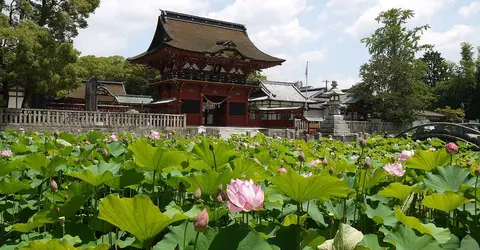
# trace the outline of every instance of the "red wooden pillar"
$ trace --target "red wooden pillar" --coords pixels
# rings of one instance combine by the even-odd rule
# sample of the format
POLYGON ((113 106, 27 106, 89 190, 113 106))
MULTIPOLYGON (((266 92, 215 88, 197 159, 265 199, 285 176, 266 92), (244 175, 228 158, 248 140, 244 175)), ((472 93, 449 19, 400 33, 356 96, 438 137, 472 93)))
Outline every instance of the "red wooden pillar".
POLYGON ((249 126, 249 111, 248 94, 246 99, 245 106, 245 126, 249 126))
POLYGON ((199 121, 199 125, 203 125, 203 121, 202 123, 203 119, 203 94, 202 92, 204 91, 201 91, 200 94, 200 108, 199 121))
POLYGON ((228 95, 226 102, 226 115, 225 113, 226 118, 226 122, 225 126, 229 126, 230 125, 229 121, 230 107, 230 99, 228 95))

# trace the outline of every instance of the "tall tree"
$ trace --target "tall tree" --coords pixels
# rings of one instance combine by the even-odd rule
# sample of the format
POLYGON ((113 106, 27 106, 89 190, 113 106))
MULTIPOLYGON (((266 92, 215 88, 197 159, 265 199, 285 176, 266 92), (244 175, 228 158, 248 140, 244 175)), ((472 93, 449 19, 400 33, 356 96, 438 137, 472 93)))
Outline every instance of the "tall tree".
POLYGON ((429 50, 422 56, 421 60, 426 63, 425 80, 424 80, 427 85, 433 88, 440 82, 448 78, 448 65, 445 60, 441 55, 441 53, 437 51, 429 50))
POLYGON ((466 118, 475 118, 476 107, 475 102, 475 92, 477 85, 477 76, 476 63, 474 59, 474 52, 473 45, 468 43, 461 43, 461 59, 458 65, 454 66, 454 73, 452 77, 442 82, 436 87, 436 91, 438 98, 437 107, 444 107, 449 106, 455 109, 461 108, 465 110, 466 118))
POLYGON ((28 105, 29 97, 34 93, 39 93, 48 96, 54 96, 60 91, 72 88, 80 84, 80 79, 77 75, 77 70, 73 64, 79 56, 79 52, 73 48, 72 40, 78 33, 78 29, 87 27, 87 18, 99 5, 99 0, 12 0, 7 3, 0 1, 0 32, 1 36, 0 49, 0 80, 3 89, 4 99, 8 99, 8 86, 12 84, 23 84, 26 88, 26 96, 24 104, 28 105))
POLYGON ((362 80, 349 91, 355 96, 372 104, 375 116, 398 123, 408 123, 414 120, 416 112, 428 106, 433 96, 429 88, 423 81, 425 69, 425 63, 415 58, 415 54, 432 47, 428 45, 419 45, 422 32, 428 29, 428 25, 408 29, 405 23, 414 16, 414 11, 394 8, 380 13, 376 19, 382 26, 375 31, 371 36, 361 40, 367 47, 371 56, 370 61, 360 67, 360 76, 362 80))

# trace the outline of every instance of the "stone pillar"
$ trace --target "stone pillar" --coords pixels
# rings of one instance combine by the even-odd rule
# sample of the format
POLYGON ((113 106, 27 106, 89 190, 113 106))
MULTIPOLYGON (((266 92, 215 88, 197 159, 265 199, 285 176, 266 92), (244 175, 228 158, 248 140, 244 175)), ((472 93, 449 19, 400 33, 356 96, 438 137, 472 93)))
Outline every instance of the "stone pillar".
POLYGON ((285 138, 290 139, 289 132, 289 130, 287 129, 285 129, 285 138))
POLYGON ((360 138, 359 133, 355 133, 354 136, 355 134, 355 140, 358 144, 360 138))
POLYGON ((346 142, 346 138, 345 135, 341 135, 341 140, 344 144, 346 142))
POLYGON ((274 134, 273 132, 272 137, 276 139, 277 138, 277 134, 275 132, 274 134))
POLYGON ((172 139, 172 133, 168 133, 167 135, 167 139, 172 139))
POLYGON ((316 140, 321 140, 322 138, 322 133, 318 132, 315 137, 316 140))
POLYGON ((364 135, 364 139, 367 140, 370 136, 370 134, 369 133, 365 133, 364 135))
POLYGON ((309 134, 305 134, 304 137, 304 141, 307 142, 310 140, 310 135, 309 134))
POLYGON ((97 93, 98 83, 96 79, 97 78, 91 77, 87 82, 85 88, 85 110, 88 111, 97 111, 97 93))

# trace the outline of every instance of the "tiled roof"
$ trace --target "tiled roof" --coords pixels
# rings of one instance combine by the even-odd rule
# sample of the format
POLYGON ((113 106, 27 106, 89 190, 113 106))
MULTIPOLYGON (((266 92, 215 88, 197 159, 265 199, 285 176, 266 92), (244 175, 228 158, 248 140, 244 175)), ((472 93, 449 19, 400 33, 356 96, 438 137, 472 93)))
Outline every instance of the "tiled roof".
MULTIPOLYGON (((306 99, 300 91, 295 85, 294 83, 283 82, 267 81, 261 81, 261 88, 265 95, 260 97, 252 98, 249 100, 251 101, 272 100, 290 102, 305 103, 306 99)), ((310 100, 309 103, 314 102, 310 100)))
MULTIPOLYGON (((122 95, 120 96, 125 96, 126 94, 123 83, 121 82, 99 81, 98 80, 98 85, 102 86, 108 90, 112 95, 117 96, 122 95)), ((85 97, 86 86, 86 82, 83 82, 81 86, 75 90, 71 91, 67 97, 69 98, 80 99, 84 99, 85 97)), ((106 96, 100 95, 98 97, 98 101, 107 101, 109 102, 114 101, 114 97, 110 96, 106 96)))
POLYGON ((167 45, 183 50, 204 53, 214 53, 229 48, 238 52, 247 58, 262 61, 282 63, 286 60, 271 56, 263 52, 254 45, 248 36, 244 25, 195 16, 168 11, 162 11, 152 43, 146 52, 128 60, 135 60, 157 51, 167 45))
POLYGON ((128 95, 124 96, 116 96, 116 100, 121 104, 147 104, 153 101, 153 98, 149 96, 141 96, 131 95, 128 95))

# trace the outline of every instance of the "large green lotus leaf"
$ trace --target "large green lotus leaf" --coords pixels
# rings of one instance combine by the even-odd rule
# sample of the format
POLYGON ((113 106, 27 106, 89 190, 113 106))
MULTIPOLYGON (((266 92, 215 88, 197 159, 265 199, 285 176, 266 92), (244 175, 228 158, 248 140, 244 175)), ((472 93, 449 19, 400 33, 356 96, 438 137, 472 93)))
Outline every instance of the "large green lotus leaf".
POLYGON ((301 203, 315 199, 322 200, 326 200, 332 197, 347 197, 349 190, 346 183, 335 177, 329 176, 316 176, 316 175, 306 178, 298 174, 294 171, 290 171, 286 174, 278 174, 270 181, 275 185, 276 185, 281 192, 290 198, 301 203))
POLYGON ((317 205, 312 203, 313 204, 307 204, 309 205, 304 207, 308 207, 307 212, 308 215, 316 222, 318 226, 326 228, 328 227, 328 224, 326 223, 325 222, 324 216, 320 210, 319 209, 317 205))
MULTIPOLYGON (((302 237, 301 239, 302 228, 298 225, 291 225, 287 227, 283 226, 282 226, 277 230, 275 232, 275 237, 269 238, 268 243, 275 247, 272 249, 299 249, 297 248, 301 245, 302 237)), ((264 249, 269 249, 270 250, 270 248, 266 248, 264 249)))
POLYGON ((434 224, 428 223, 430 224, 424 224, 420 222, 420 220, 414 217, 405 215, 398 206, 395 209, 395 216, 400 222, 409 227, 418 231, 423 234, 428 234, 434 237, 438 242, 442 244, 446 243, 450 240, 451 236, 449 228, 437 228, 434 224))
POLYGON ((459 166, 446 166, 444 167, 437 167, 438 174, 427 173, 425 180, 424 180, 426 187, 438 192, 439 193, 444 193, 449 191, 457 192, 462 184, 467 184, 470 178, 469 177, 470 173, 466 170, 459 166))
POLYGON ((356 174, 359 174, 357 182, 359 185, 361 189, 363 189, 368 190, 377 185, 384 182, 388 181, 388 173, 381 168, 374 169, 370 168, 371 169, 365 170, 363 170, 356 174), (367 171, 366 174, 365 176, 365 171, 367 171))
POLYGON ((407 199, 407 198, 413 190, 413 188, 409 186, 396 182, 390 184, 385 188, 379 192, 378 191, 378 195, 386 197, 391 197, 399 199, 403 201, 407 199))
POLYGON ((16 159, 12 161, 0 161, 0 177, 6 176, 15 171, 19 171, 23 170, 23 164, 22 166, 23 160, 21 157, 20 159, 16 159))
POLYGON ((11 195, 19 192, 25 190, 30 189, 30 181, 26 180, 21 181, 15 178, 10 179, 6 178, 5 178, 0 181, 0 194, 11 195))
POLYGON ((232 163, 233 163, 233 169, 232 178, 236 179, 240 179, 247 180, 251 179, 255 182, 257 182, 264 181, 268 176, 266 171, 263 166, 262 166, 252 159, 245 157, 235 159, 232 163))
POLYGON ((397 220, 394 215, 394 211, 390 209, 391 208, 381 203, 379 203, 377 207, 377 208, 373 209, 369 206, 371 205, 366 204, 366 208, 365 214, 375 222, 375 223, 393 227, 397 224, 397 220))
POLYGON ((341 223, 334 239, 329 240, 325 241, 322 245, 318 246, 317 250, 354 250, 357 246, 363 239, 363 234, 359 231, 347 224, 341 223))
POLYGON ((382 247, 379 243, 378 236, 373 234, 363 235, 363 239, 359 244, 355 250, 383 250, 387 249, 386 247, 382 247))
POLYGON ((164 169, 170 167, 179 167, 186 158, 182 152, 178 151, 168 150, 160 148, 154 147, 150 145, 147 139, 143 138, 135 141, 130 144, 128 148, 133 152, 134 156, 135 163, 141 168, 145 169, 145 170, 161 172, 164 169))
POLYGON ((112 142, 108 144, 107 143, 108 151, 113 157, 117 158, 127 151, 127 149, 119 142, 112 142))
POLYGON ((220 142, 216 144, 209 143, 205 138, 201 142, 196 144, 191 152, 207 164, 210 168, 215 170, 219 170, 227 164, 234 158, 239 154, 234 150, 233 151, 232 145, 227 144, 223 142, 220 142))
POLYGON ((188 211, 184 212, 181 207, 175 204, 176 203, 172 201, 170 204, 165 207, 165 211, 164 214, 172 218, 175 214, 182 214, 186 216, 191 219, 194 219, 201 211, 197 206, 193 205, 188 211))
POLYGON ((65 239, 61 240, 55 239, 51 239, 53 240, 45 241, 33 241, 26 247, 22 249, 25 250, 76 250, 80 249, 99 250, 108 250, 109 246, 106 244, 101 244, 94 247, 82 248, 76 248, 70 243, 65 239))
MULTIPOLYGON (((253 230, 246 228, 235 228, 231 227, 229 228, 220 229, 211 242, 208 248, 205 247, 205 239, 201 243, 199 238, 199 244, 197 250, 209 249, 210 250, 216 249, 227 250, 270 250, 271 248, 267 242, 260 234, 253 230)), ((208 233, 206 238, 209 238, 208 233)), ((294 237, 291 234, 290 237, 294 237)))
MULTIPOLYGON (((297 219, 298 221, 298 216, 295 214, 288 214, 284 219, 282 223, 283 226, 287 227, 291 225, 296 225, 298 224, 297 219)), ((307 216, 306 214, 302 216, 300 216, 300 225, 303 225, 305 222, 307 218, 307 216)))
POLYGON ((437 167, 447 165, 450 161, 450 155, 444 150, 433 151, 435 152, 425 151, 420 151, 416 152, 414 156, 408 159, 406 166, 408 168, 418 169, 423 170, 428 172, 437 167))
POLYGON ((349 163, 344 160, 339 160, 341 161, 329 161, 328 163, 328 167, 332 167, 334 171, 333 174, 336 175, 340 173, 341 172, 347 173, 348 172, 354 172, 356 171, 356 167, 353 165, 349 163))
POLYGON ((31 232, 32 230, 45 224, 53 223, 54 222, 54 218, 52 218, 51 213, 52 215, 51 210, 45 210, 38 212, 31 217, 29 219, 27 223, 17 223, 5 228, 5 231, 9 232, 11 231, 15 231, 25 233, 31 232))
POLYGON ((123 231, 126 231, 136 236, 137 239, 143 241, 151 239, 163 230, 169 225, 177 221, 186 219, 189 217, 182 215, 174 215, 172 218, 160 212, 159 208, 155 206, 148 196, 142 195, 138 195, 133 198, 119 198, 118 194, 111 194, 104 198, 100 203, 100 210, 98 218, 106 221, 119 228, 123 231))
POLYGON ((300 249, 306 249, 306 247, 310 247, 311 249, 315 249, 320 245, 326 241, 327 240, 316 231, 312 229, 310 229, 302 235, 302 239, 303 239, 301 243, 300 249))
POLYGON ((454 210, 458 207, 466 203, 468 203, 472 201, 465 198, 454 193, 450 193, 442 194, 435 193, 433 194, 425 197, 423 201, 423 205, 427 207, 440 210, 448 213, 454 210))
POLYGON ((183 250, 187 246, 194 241, 196 234, 193 224, 185 220, 184 222, 176 226, 170 227, 169 233, 165 235, 161 241, 156 244, 153 248, 153 250, 183 250))
POLYGON ((402 225, 396 230, 389 233, 384 239, 384 241, 393 245, 394 245, 396 250, 441 250, 443 249, 437 241, 430 235, 424 235, 420 237, 416 236, 415 232, 410 228, 406 226, 402 225))
POLYGON ((143 181, 146 177, 140 172, 136 170, 138 169, 122 169, 121 174, 121 176, 118 176, 105 182, 105 184, 113 188, 118 189, 126 187, 132 185, 138 184, 143 181))
POLYGON ((480 246, 479 245, 470 235, 466 235, 461 241, 460 250, 480 250, 480 246))
POLYGON ((63 166, 67 163, 67 159, 58 156, 51 159, 47 158, 44 153, 34 153, 27 155, 24 159, 24 163, 25 167, 32 169, 37 171, 45 177, 50 177, 56 174, 59 168, 63 166))
POLYGON ((68 172, 66 175, 74 177, 82 180, 94 186, 99 186, 103 184, 108 181, 118 177, 118 173, 121 167, 121 165, 117 163, 102 163, 98 165, 93 165, 85 168, 81 171, 76 171, 68 172))
POLYGON ((225 187, 229 183, 231 179, 231 171, 227 169, 221 173, 211 170, 201 174, 193 175, 184 179, 191 184, 189 190, 194 191, 200 188, 202 194, 213 195, 218 195, 218 188, 221 183, 225 187))

